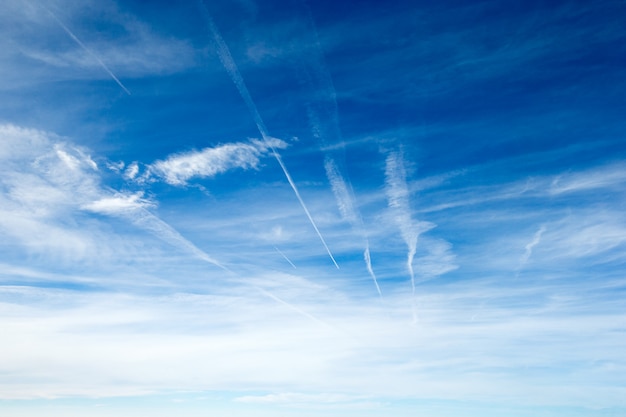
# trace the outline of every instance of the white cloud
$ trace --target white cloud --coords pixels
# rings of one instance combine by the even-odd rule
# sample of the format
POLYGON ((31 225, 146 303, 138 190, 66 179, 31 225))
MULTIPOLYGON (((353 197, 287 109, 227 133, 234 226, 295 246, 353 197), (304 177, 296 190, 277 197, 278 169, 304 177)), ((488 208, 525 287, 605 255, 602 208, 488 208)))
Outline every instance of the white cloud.
POLYGON ((623 187, 626 182, 626 166, 623 162, 600 167, 595 167, 583 172, 577 172, 562 174, 553 179, 549 188, 549 192, 556 195, 560 194, 577 192, 614 187, 623 187))
POLYGON ((137 162, 134 162, 129 165, 128 166, 124 172, 124 177, 130 180, 134 179, 137 175, 139 171, 139 167, 137 162))
POLYGON ((141 191, 137 193, 129 194, 119 193, 110 197, 104 197, 80 207, 86 210, 102 214, 112 215, 123 213, 131 212, 139 209, 153 207, 155 204, 151 201, 142 198, 143 194, 141 191))
POLYGON ((266 156, 270 150, 270 145, 279 150, 288 146, 285 142, 276 138, 271 138, 266 141, 252 140, 247 143, 237 142, 210 148, 173 155, 162 161, 157 161, 149 166, 149 172, 153 175, 161 178, 171 185, 184 186, 189 179, 212 177, 218 174, 237 168, 244 169, 257 168, 261 157, 266 156))

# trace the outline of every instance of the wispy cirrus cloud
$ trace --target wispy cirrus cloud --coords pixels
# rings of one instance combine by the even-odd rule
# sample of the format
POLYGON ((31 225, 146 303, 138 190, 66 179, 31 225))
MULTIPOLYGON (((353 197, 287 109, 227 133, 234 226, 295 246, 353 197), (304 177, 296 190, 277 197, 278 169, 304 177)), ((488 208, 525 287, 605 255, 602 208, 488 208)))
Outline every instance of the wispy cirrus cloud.
POLYGON ((37 253, 51 254, 60 253, 67 259, 96 259, 96 254, 107 244, 106 239, 97 239, 103 232, 86 219, 81 219, 81 213, 92 213, 123 218, 148 231, 168 243, 220 268, 224 268, 219 262, 200 249, 149 210, 156 206, 155 202, 144 198, 142 192, 115 191, 102 185, 99 168, 86 150, 71 144, 52 134, 37 130, 8 125, 0 125, 0 155, 2 179, 0 181, 7 191, 0 195, 3 206, 0 222, 0 229, 19 240, 24 246, 37 253), (84 223, 88 226, 87 230, 79 226, 84 223))
MULTIPOLYGON (((410 196, 406 178, 406 173, 403 154, 401 150, 399 151, 393 151, 388 154, 385 161, 385 192, 387 196, 389 209, 393 220, 395 222, 406 245, 408 250, 406 262, 406 266, 409 273, 413 298, 415 297, 416 282, 413 264, 414 258, 417 251, 417 245, 420 234, 433 228, 435 225, 428 222, 417 222, 413 220, 409 197, 410 196)), ((416 313, 414 308, 414 319, 416 319, 416 313)))

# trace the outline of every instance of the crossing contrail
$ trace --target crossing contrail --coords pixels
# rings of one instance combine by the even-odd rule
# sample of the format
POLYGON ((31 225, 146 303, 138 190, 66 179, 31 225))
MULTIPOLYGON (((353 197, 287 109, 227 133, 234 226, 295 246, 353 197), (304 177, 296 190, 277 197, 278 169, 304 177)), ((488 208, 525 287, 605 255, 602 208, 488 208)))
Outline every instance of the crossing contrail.
POLYGON ((247 88, 243 78, 228 48, 203 1, 199 2, 212 35, 217 46, 217 50, 219 58, 248 108, 263 139, 267 144, 281 168, 295 195, 314 229, 335 266, 340 269, 334 257, 311 215, 299 192, 297 187, 285 165, 280 155, 272 144, 270 135, 247 88))
POLYGON ((52 11, 48 9, 44 6, 42 6, 53 18, 66 33, 87 53, 99 63, 99 64, 110 76, 128 95, 132 94, 98 56, 87 47, 52 11))

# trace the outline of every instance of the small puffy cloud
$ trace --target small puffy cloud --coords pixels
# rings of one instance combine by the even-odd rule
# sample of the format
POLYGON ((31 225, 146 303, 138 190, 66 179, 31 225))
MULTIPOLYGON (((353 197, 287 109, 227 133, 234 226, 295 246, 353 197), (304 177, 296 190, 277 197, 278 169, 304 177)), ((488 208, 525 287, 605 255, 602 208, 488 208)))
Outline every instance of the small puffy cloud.
POLYGON ((188 180, 195 177, 202 178, 212 177, 218 174, 234 169, 255 169, 260 162, 260 158, 265 156, 271 151, 272 147, 282 149, 287 147, 287 143, 278 139, 272 138, 266 141, 254 140, 247 143, 239 142, 226 144, 211 148, 205 148, 199 151, 192 151, 173 155, 165 160, 157 161, 148 167, 152 175, 162 178, 166 182, 172 185, 182 186, 186 185, 188 180))

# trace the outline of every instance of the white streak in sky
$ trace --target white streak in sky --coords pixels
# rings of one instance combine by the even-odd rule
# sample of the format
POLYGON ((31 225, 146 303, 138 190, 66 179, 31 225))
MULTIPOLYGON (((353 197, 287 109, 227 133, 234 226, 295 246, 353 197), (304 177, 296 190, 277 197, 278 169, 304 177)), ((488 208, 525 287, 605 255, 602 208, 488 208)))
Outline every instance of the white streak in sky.
POLYGON ((276 247, 274 247, 277 252, 295 269, 297 269, 296 267, 288 257, 280 250, 276 247))
MULTIPOLYGON (((415 299, 415 276, 413 266, 413 262, 417 249, 417 245, 419 234, 423 231, 433 227, 433 225, 425 222, 415 224, 412 219, 409 201, 409 193, 406 178, 406 173, 403 160, 402 151, 397 152, 391 152, 386 159, 386 168, 385 172, 386 182, 385 190, 388 198, 388 205, 392 213, 394 220, 400 229, 401 235, 408 248, 407 259, 407 267, 411 280, 413 303, 415 299)), ((414 322, 417 318, 416 313, 414 304, 413 308, 414 322)))
POLYGON ((125 92, 129 95, 131 95, 131 93, 104 63, 98 56, 85 46, 81 40, 55 15, 52 11, 42 6, 54 19, 69 36, 86 52, 100 64, 100 65, 125 92))
POLYGON ((382 298, 382 293, 378 284, 377 279, 372 267, 371 261, 371 257, 369 245, 369 241, 370 240, 366 239, 366 246, 364 252, 364 260, 368 271, 373 280, 380 298, 381 296, 382 298))
POLYGON ((520 261, 518 269, 517 275, 518 277, 520 272, 528 262, 532 254, 533 248, 539 244, 541 240, 543 234, 547 229, 543 224, 537 231, 534 235, 532 241, 525 245, 525 252, 520 261))
POLYGON ((140 194, 134 194, 132 195, 117 195, 113 197, 106 197, 88 204, 82 206, 83 209, 100 214, 122 217, 128 220, 137 226, 152 233, 164 241, 175 247, 185 250, 193 254, 198 258, 204 261, 212 264, 226 271, 231 272, 231 271, 188 240, 167 223, 148 211, 146 207, 155 205, 147 200, 142 199, 140 194))
POLYGON ((217 50, 220 60, 240 94, 249 110, 262 137, 272 151, 273 155, 279 164, 292 189, 304 211, 326 250, 334 265, 339 269, 338 265, 316 224, 312 217, 299 192, 281 157, 271 142, 268 131, 248 90, 228 47, 223 39, 206 6, 203 1, 199 1, 203 13, 215 42, 217 45, 217 50))
POLYGON ((334 160, 328 156, 325 159, 325 168, 327 176, 329 180, 342 217, 351 224, 352 228, 362 235, 365 241, 365 247, 363 255, 367 270, 373 280, 380 298, 383 296, 371 263, 371 256, 369 246, 369 241, 365 233, 362 219, 355 205, 355 200, 351 185, 350 188, 341 174, 334 160))
MULTIPOLYGON (((316 101, 322 108, 312 105, 308 109, 308 115, 314 136, 322 143, 322 148, 326 148, 330 139, 333 145, 340 143, 343 152, 343 141, 340 128, 336 92, 332 78, 326 64, 315 25, 308 6, 305 2, 302 2, 305 9, 308 24, 314 36, 314 47, 312 52, 307 54, 313 58, 308 66, 304 64, 302 69, 315 93, 316 101)), ((383 297, 371 263, 371 256, 369 248, 369 243, 361 215, 358 210, 351 182, 348 176, 343 174, 335 161, 327 151, 325 158, 325 170, 342 217, 351 225, 352 229, 362 236, 365 242, 365 248, 363 254, 367 270, 375 284, 379 297, 383 297)))

